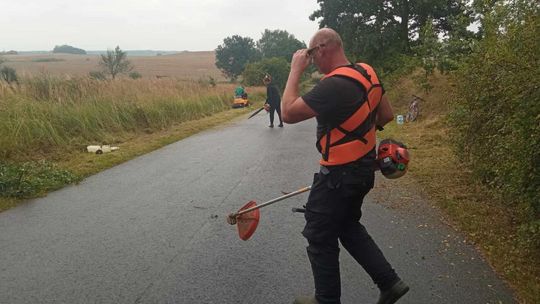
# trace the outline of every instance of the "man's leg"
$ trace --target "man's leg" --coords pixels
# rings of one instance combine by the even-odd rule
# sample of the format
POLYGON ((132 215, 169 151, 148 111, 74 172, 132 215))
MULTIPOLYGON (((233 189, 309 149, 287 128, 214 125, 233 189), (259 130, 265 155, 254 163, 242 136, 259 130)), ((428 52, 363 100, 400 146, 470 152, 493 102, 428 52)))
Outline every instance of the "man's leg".
POLYGON ((271 105, 269 110, 270 118, 270 123, 269 127, 273 127, 274 117, 274 112, 275 108, 272 106, 271 105))
POLYGON ((351 255, 366 271, 380 290, 386 290, 388 289, 399 280, 399 278, 384 256, 382 252, 366 230, 364 226, 358 222, 351 222, 346 227, 346 228, 340 236, 340 240, 344 247, 351 255))
POLYGON ((280 124, 277 126, 282 127, 283 127, 283 122, 281 116, 281 111, 279 103, 278 106, 276 108, 277 113, 279 118, 280 124))
POLYGON ((374 176, 371 172, 365 173, 352 171, 346 172, 344 184, 342 187, 343 196, 347 206, 344 206, 344 220, 339 233, 339 238, 344 247, 351 255, 365 270, 370 276, 376 285, 382 290, 389 288, 399 279, 394 270, 388 262, 375 242, 371 237, 363 225, 359 222, 362 214, 361 208, 363 203, 364 198, 374 185, 374 176))
POLYGON ((331 178, 328 173, 318 173, 315 176, 306 206, 306 210, 305 214, 306 224, 302 233, 308 241, 307 253, 311 264, 315 285, 315 296, 318 303, 325 304, 329 303, 336 304, 340 303, 341 288, 340 279, 338 234, 339 220, 334 217, 336 205, 333 200, 335 199, 335 190, 331 178))
POLYGON ((342 228, 339 233, 339 238, 344 247, 365 270, 379 288, 381 293, 377 304, 393 304, 408 292, 409 288, 398 276, 384 256, 382 252, 364 227, 359 221, 361 217, 361 207, 364 197, 372 187, 374 181, 369 177, 360 177, 358 184, 344 185, 344 193, 350 195, 348 216, 344 222, 342 228))
POLYGON ((336 239, 334 244, 327 244, 312 242, 308 241, 307 253, 311 264, 315 286, 315 299, 321 304, 339 304, 340 302, 341 291, 339 261, 339 247, 336 239))

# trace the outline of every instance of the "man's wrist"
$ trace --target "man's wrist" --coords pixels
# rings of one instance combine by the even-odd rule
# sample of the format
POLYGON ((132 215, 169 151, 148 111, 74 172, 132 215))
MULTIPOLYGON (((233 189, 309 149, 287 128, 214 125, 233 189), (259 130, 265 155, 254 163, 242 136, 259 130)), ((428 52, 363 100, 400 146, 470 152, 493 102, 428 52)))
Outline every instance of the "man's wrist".
POLYGON ((286 86, 292 89, 297 90, 298 90, 300 80, 301 76, 302 73, 297 71, 291 70, 288 78, 286 86))
POLYGON ((289 78, 294 78, 299 79, 301 76, 303 72, 303 70, 297 69, 293 69, 295 68, 291 69, 289 74, 289 78))

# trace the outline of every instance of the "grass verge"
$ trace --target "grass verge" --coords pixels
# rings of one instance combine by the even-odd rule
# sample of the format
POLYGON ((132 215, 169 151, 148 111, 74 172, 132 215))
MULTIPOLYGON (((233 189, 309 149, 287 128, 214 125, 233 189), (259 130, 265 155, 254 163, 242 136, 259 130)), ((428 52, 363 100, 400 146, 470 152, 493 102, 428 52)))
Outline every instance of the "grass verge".
POLYGON ((474 179, 469 169, 459 161, 452 149, 450 139, 450 130, 447 125, 448 106, 446 102, 452 94, 452 90, 444 77, 438 76, 431 81, 434 87, 431 94, 420 94, 412 89, 416 86, 409 80, 403 81, 392 88, 392 99, 396 114, 405 114, 410 94, 421 95, 426 101, 421 104, 421 114, 417 122, 398 125, 394 122, 388 125, 379 137, 384 138, 390 137, 405 142, 409 148, 412 160, 409 170, 415 181, 430 198, 433 203, 443 211, 449 224, 463 233, 479 250, 494 269, 514 290, 519 303, 537 303, 540 298, 540 253, 526 246, 519 238, 519 225, 523 220, 521 211, 507 206, 499 195, 474 179))

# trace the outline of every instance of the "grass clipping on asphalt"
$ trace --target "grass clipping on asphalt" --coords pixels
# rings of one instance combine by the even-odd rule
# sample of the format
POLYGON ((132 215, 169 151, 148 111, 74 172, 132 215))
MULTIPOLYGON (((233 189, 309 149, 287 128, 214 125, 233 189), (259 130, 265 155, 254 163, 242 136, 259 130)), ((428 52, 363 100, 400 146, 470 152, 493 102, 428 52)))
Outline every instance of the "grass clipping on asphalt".
POLYGON ((431 80, 433 87, 429 94, 423 94, 413 91, 415 86, 410 79, 404 79, 393 86, 389 93, 395 114, 405 115, 412 94, 419 95, 427 101, 420 101, 420 114, 417 121, 398 125, 394 122, 389 124, 378 136, 382 138, 394 138, 403 142, 408 146, 412 161, 408 171, 416 185, 431 198, 432 203, 444 211, 447 221, 453 228, 462 232, 480 251, 489 263, 514 290, 520 303, 535 303, 540 297, 540 253, 532 251, 521 245, 518 234, 520 212, 504 204, 501 198, 473 178, 471 172, 454 154, 450 140, 450 131, 446 122, 449 106, 446 101, 454 94, 446 78, 436 74, 431 80))

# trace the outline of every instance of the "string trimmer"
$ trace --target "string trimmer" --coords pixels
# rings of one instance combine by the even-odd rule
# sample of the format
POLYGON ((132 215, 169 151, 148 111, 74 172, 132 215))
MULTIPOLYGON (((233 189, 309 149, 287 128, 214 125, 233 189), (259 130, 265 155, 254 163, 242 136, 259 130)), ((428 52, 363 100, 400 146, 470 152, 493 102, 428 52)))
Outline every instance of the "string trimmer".
MULTIPOLYGON (((252 236, 256 229, 258 225, 260 214, 259 209, 272 204, 302 193, 311 190, 311 186, 308 186, 268 201, 261 204, 257 205, 255 201, 251 201, 249 202, 241 208, 240 208, 238 212, 229 214, 227 218, 227 222, 231 225, 237 225, 239 235, 242 240, 248 240, 252 236)), ((293 211, 302 212, 302 209, 294 208, 293 207, 293 211)))

